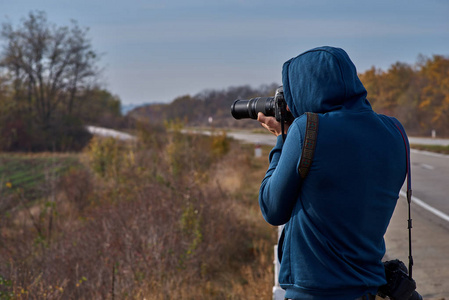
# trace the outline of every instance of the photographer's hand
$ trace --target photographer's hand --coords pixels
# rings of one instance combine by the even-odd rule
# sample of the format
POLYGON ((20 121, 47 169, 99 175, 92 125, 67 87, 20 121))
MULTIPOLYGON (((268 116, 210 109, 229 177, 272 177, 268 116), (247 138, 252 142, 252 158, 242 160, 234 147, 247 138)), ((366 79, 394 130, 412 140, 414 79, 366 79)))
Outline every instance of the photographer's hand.
MULTIPOLYGON (((261 123, 261 126, 265 128, 272 133, 277 136, 281 135, 282 134, 281 125, 274 117, 268 117, 263 114, 264 113, 259 112, 257 120, 261 123)), ((289 127, 289 125, 288 124, 284 124, 284 130, 286 134, 289 127)))

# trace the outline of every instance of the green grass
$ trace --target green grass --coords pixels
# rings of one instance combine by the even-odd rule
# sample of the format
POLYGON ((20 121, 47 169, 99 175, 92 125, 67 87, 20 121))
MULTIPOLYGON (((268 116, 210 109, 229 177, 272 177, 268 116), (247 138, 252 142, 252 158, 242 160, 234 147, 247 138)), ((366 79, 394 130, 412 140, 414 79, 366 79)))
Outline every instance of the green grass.
POLYGON ((44 191, 42 187, 49 178, 57 179, 59 177, 71 167, 76 167, 81 165, 76 154, 68 155, 55 155, 51 154, 37 155, 20 154, 0 153, 0 183, 3 185, 1 190, 5 193, 12 193, 19 190, 23 191, 25 197, 29 199, 35 198, 41 196, 44 191))
POLYGON ((449 154, 449 146, 433 145, 427 145, 411 144, 411 146, 410 147, 414 149, 427 151, 444 154, 449 154))

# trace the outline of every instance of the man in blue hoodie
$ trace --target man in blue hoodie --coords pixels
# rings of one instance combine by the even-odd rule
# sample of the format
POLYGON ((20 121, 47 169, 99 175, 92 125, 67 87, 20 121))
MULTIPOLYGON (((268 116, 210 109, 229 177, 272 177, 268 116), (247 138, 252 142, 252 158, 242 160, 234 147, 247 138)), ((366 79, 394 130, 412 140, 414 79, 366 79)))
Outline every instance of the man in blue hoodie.
POLYGON ((261 124, 277 136, 277 143, 269 155, 270 165, 260 187, 259 202, 264 219, 272 225, 285 225, 282 239, 279 243, 281 262, 279 281, 282 288, 286 290, 286 299, 331 299, 336 300, 373 299, 378 287, 386 283, 384 268, 381 260, 385 253, 384 235, 395 207, 406 173, 406 157, 407 149, 399 129, 404 130, 396 119, 375 113, 366 98, 367 92, 359 79, 354 65, 344 50, 331 47, 320 47, 305 52, 285 63, 282 72, 284 96, 288 106, 295 119, 288 129, 286 140, 282 139, 280 125, 275 118, 258 113, 261 124), (298 169, 305 137, 307 118, 305 112, 312 112, 318 114, 318 131, 314 156, 307 176, 302 180, 298 169))

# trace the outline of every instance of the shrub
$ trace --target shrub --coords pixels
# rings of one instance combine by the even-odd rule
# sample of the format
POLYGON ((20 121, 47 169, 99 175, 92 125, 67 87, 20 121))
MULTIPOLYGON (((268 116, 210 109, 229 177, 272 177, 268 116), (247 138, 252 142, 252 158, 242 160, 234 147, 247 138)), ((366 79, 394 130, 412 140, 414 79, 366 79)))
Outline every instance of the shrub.
POLYGON ((87 153, 89 161, 90 166, 95 173, 102 177, 109 176, 116 178, 123 162, 123 143, 116 139, 112 137, 93 137, 90 142, 87 148, 87 153))
POLYGON ((93 178, 88 170, 81 168, 72 168, 61 178, 59 183, 59 187, 64 194, 66 199, 74 205, 80 214, 91 203, 93 196, 93 178))

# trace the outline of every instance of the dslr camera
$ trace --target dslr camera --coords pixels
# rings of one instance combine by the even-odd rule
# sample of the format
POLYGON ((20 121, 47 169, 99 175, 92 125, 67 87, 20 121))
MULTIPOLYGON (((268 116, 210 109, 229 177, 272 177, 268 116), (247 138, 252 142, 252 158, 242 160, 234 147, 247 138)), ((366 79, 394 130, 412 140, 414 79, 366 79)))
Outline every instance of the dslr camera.
POLYGON ((246 118, 257 119, 258 112, 262 112, 266 116, 270 116, 275 117, 278 122, 285 123, 289 124, 293 122, 294 118, 291 112, 287 111, 287 105, 284 98, 283 87, 281 86, 276 89, 275 97, 261 97, 253 98, 249 100, 241 100, 239 99, 235 100, 231 107, 231 112, 232 116, 236 119, 242 119, 246 118))
POLYGON ((403 262, 397 259, 384 262, 384 265, 387 283, 379 288, 378 295, 385 298, 387 295, 390 299, 397 300, 423 300, 422 296, 416 291, 416 284, 414 280, 409 276, 407 268, 403 262))

